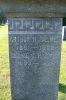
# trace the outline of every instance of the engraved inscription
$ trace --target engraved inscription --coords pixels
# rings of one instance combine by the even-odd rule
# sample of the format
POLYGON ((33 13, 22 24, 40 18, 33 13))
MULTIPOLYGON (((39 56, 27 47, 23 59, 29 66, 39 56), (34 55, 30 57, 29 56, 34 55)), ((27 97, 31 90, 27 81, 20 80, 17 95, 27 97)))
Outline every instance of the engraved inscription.
MULTIPOLYGON (((52 35, 51 33, 51 38, 49 33, 47 37, 47 34, 41 34, 43 35, 37 34, 30 34, 32 35, 26 34, 24 34, 20 35, 16 34, 14 35, 10 35, 10 45, 11 53, 10 51, 11 55, 11 58, 16 58, 14 59, 21 58, 23 63, 22 65, 24 66, 24 63, 26 67, 27 65, 27 67, 33 65, 40 65, 40 61, 41 63, 41 64, 46 62, 46 63, 52 59, 52 63, 53 61, 53 55, 55 51, 56 50, 59 54, 60 49, 58 47, 57 49, 58 39, 57 37, 59 37, 59 35, 55 36, 57 35, 52 35)), ((22 63, 21 62, 21 61, 18 60, 18 62, 22 63)))
MULTIPOLYGON (((22 18, 16 19, 18 18, 14 18, 12 19, 8 19, 9 25, 9 31, 43 31, 47 32, 45 31, 49 32, 47 31, 51 32, 58 31, 62 29, 58 26, 62 23, 60 22, 59 21, 59 20, 55 22, 54 23, 53 18, 51 21, 47 21, 50 19, 47 20, 46 18, 42 19, 44 18, 37 18, 39 19, 33 18, 34 19, 30 18, 28 18, 24 19, 26 18, 22 18), (59 22, 59 23, 58 24, 58 22, 59 22), (57 28, 58 27, 60 28, 57 28)), ((56 21, 56 18, 55 19, 56 21)))

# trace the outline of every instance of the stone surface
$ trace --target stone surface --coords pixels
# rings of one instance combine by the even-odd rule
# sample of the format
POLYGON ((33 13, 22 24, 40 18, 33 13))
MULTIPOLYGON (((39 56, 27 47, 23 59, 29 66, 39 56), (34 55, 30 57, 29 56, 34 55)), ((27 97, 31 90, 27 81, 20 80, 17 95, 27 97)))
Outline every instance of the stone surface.
POLYGON ((58 89, 59 77, 60 58, 61 45, 62 35, 62 19, 60 18, 10 18, 8 19, 9 27, 9 52, 10 62, 11 80, 12 98, 14 100, 57 100, 58 89))
POLYGON ((66 40, 66 27, 64 27, 64 38, 62 39, 66 40))
POLYGON ((12 15, 12 17, 16 16, 20 17, 18 16, 23 17, 25 16, 26 17, 31 17, 29 16, 34 17, 32 16, 37 17, 65 17, 66 15, 66 0, 0 0, 0 12, 4 12, 4 13, 7 17, 11 17, 12 15))

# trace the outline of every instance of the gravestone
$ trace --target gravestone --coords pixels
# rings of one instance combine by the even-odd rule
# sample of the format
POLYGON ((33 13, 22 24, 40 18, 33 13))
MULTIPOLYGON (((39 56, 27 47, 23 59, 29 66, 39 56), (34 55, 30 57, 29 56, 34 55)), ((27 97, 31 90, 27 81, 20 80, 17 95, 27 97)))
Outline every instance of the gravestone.
POLYGON ((63 40, 66 40, 66 27, 64 27, 64 36, 63 40))
POLYGON ((62 31, 62 18, 14 18, 12 17, 8 19, 9 27, 9 50, 10 64, 11 82, 12 96, 12 100, 57 100, 58 92, 59 75, 60 59, 61 49, 62 31))

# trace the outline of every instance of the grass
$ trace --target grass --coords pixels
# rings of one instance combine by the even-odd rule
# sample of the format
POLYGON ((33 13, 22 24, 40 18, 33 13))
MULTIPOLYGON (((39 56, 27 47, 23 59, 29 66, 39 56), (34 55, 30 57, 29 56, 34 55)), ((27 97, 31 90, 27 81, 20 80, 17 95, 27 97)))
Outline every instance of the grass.
MULTIPOLYGON (((7 25, 5 26, 0 26, 0 100, 11 100, 11 94, 10 90, 11 92, 10 87, 10 73, 9 62, 8 58, 9 60, 8 53, 8 34, 7 36, 8 30, 7 25)), ((66 41, 63 41, 62 44, 62 51, 61 55, 62 53, 61 58, 62 58, 61 61, 60 74, 59 87, 58 96, 58 100, 66 100, 66 41)))
POLYGON ((61 57, 61 61, 60 70, 60 74, 59 87, 58 99, 61 100, 66 100, 66 41, 63 41, 62 44, 62 48, 61 57))
POLYGON ((0 27, 0 100, 10 100, 11 98, 10 93, 11 95, 10 90, 10 74, 9 67, 8 54, 8 38, 7 40, 8 37, 7 32, 8 34, 7 24, 5 27, 3 26, 0 27))

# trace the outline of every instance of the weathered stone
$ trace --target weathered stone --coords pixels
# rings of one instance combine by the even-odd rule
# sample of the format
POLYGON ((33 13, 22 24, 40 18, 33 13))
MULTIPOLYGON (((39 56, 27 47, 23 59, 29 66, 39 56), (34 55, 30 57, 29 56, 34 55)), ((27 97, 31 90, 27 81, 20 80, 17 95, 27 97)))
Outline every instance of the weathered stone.
POLYGON ((64 27, 64 38, 62 39, 66 40, 66 27, 64 27))
POLYGON ((20 17, 18 16, 23 17, 65 17, 66 15, 66 0, 0 0, 0 11, 3 11, 4 12, 6 16, 11 17, 11 16, 13 17, 17 16, 15 17, 20 17))
POLYGON ((10 66, 11 76, 11 80, 12 96, 13 100, 57 100, 58 91, 59 75, 60 57, 61 46, 62 34, 62 19, 60 18, 10 18, 8 19, 9 27, 9 42, 10 66))

